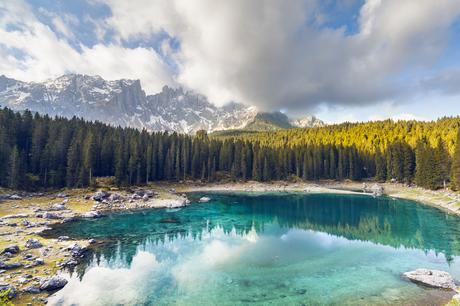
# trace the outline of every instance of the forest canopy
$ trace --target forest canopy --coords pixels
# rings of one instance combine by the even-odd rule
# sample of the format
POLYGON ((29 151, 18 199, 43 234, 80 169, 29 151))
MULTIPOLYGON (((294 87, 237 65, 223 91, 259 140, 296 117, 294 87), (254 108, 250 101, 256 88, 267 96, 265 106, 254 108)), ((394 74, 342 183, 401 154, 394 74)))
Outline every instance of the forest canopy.
POLYGON ((4 108, 0 113, 0 186, 12 188, 33 190, 44 188, 83 187, 94 185, 96 177, 113 177, 117 185, 140 185, 155 181, 173 181, 189 179, 208 181, 216 181, 221 179, 266 181, 296 178, 307 180, 331 179, 335 180, 350 179, 354 180, 373 179, 380 181, 397 181, 433 189, 444 187, 449 184, 454 188, 460 188, 460 160, 459 135, 460 117, 445 118, 429 122, 389 120, 363 123, 346 123, 318 128, 289 129, 272 132, 224 134, 210 138, 205 131, 200 131, 194 136, 163 132, 152 133, 129 128, 114 127, 97 122, 87 122, 81 119, 52 118, 27 111, 19 113, 4 108))

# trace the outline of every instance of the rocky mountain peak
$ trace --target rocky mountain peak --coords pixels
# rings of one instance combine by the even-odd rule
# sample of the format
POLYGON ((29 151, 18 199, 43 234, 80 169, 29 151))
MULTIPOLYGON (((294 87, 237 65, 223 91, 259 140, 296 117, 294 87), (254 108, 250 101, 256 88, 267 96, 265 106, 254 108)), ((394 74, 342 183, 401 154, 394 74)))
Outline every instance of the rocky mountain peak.
MULTIPOLYGON (((41 113, 70 117, 76 116, 89 120, 96 120, 115 125, 146 129, 152 131, 158 131, 163 130, 184 133, 193 133, 201 129, 211 131, 244 128, 254 121, 261 122, 265 120, 265 125, 273 121, 282 128, 291 127, 289 119, 283 113, 259 113, 255 107, 248 106, 234 102, 219 107, 209 102, 207 98, 200 94, 177 87, 164 86, 161 92, 153 95, 146 95, 139 80, 122 79, 110 81, 98 76, 93 76, 81 74, 66 74, 55 79, 51 79, 41 83, 31 82, 22 82, 0 75, 0 106, 6 106, 15 110, 22 110, 27 109, 41 113)), ((295 121, 295 126, 306 125, 310 121, 295 121)))

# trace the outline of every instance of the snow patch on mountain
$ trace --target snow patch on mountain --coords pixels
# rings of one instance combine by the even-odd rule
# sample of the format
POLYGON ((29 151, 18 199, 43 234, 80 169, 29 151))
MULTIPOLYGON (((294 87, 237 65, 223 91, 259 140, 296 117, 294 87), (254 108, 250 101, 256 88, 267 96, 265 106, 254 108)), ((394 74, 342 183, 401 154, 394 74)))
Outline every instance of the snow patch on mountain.
MULTIPOLYGON (((124 79, 111 81, 105 80, 99 76, 92 76, 76 74, 69 74, 40 83, 36 82, 23 82, 0 75, 0 105, 8 107, 14 110, 29 110, 54 116, 73 117, 81 117, 87 120, 100 121, 116 126, 131 127, 153 131, 175 131, 181 133, 193 133, 201 129, 212 131, 243 128, 257 116, 258 110, 254 107, 232 102, 219 108, 211 103, 202 95, 179 88, 164 86, 161 92, 153 95, 146 95, 142 88, 139 80, 130 80, 124 79)), ((302 127, 316 126, 323 122, 313 117, 292 121, 292 125, 302 127)))

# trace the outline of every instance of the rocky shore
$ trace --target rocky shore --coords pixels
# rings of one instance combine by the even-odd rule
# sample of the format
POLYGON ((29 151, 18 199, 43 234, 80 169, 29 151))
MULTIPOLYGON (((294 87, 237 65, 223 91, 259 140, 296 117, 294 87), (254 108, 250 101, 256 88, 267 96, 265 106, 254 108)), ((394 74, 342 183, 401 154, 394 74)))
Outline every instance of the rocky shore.
POLYGON ((98 243, 93 239, 86 241, 79 241, 63 236, 53 239, 46 239, 39 235, 54 224, 70 222, 79 218, 98 218, 109 212, 124 210, 156 208, 170 208, 186 206, 190 203, 186 196, 177 193, 173 190, 161 188, 157 190, 145 188, 122 190, 101 190, 94 192, 86 190, 70 190, 53 194, 21 193, 12 193, 3 192, 0 197, 0 293, 6 294, 15 304, 22 305, 30 304, 34 305, 45 304, 47 296, 66 285, 67 280, 60 275, 61 270, 74 268, 89 252, 98 243))

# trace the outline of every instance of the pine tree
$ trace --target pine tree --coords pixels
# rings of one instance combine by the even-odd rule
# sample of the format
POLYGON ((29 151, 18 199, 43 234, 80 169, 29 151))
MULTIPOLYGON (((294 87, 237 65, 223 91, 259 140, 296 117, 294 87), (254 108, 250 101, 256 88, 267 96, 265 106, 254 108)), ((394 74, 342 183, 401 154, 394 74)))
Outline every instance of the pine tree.
POLYGON ((415 182, 417 185, 423 187, 428 186, 429 182, 428 176, 427 173, 427 166, 430 161, 428 159, 428 154, 426 149, 426 145, 424 140, 419 140, 417 141, 416 150, 416 163, 415 182))
POLYGON ((384 158, 379 149, 376 154, 375 160, 376 176, 376 180, 382 182, 386 181, 387 176, 386 175, 386 163, 384 158))
POLYGON ((440 187, 447 188, 447 183, 449 179, 451 166, 451 158, 442 139, 438 139, 438 141, 435 151, 434 149, 435 157, 434 161, 435 165, 436 177, 437 180, 436 185, 440 187))
POLYGON ((452 187, 456 190, 460 190, 460 129, 458 132, 457 140, 457 144, 454 152, 452 166, 451 171, 452 187))
POLYGON ((13 189, 19 189, 21 186, 21 180, 22 176, 21 175, 20 154, 18 149, 15 145, 11 153, 9 164, 9 171, 8 175, 9 179, 9 187, 13 189))

